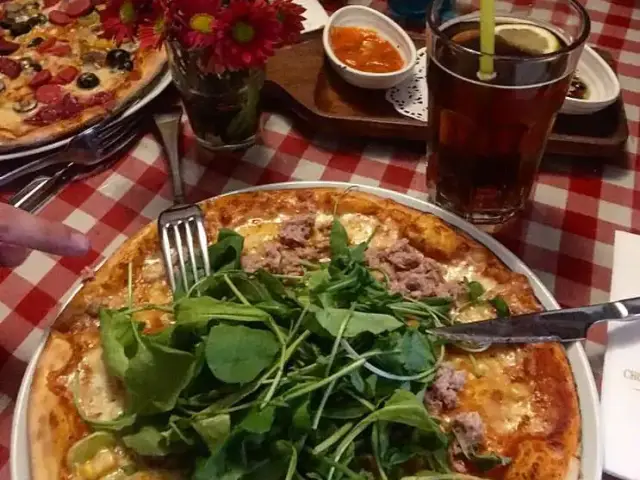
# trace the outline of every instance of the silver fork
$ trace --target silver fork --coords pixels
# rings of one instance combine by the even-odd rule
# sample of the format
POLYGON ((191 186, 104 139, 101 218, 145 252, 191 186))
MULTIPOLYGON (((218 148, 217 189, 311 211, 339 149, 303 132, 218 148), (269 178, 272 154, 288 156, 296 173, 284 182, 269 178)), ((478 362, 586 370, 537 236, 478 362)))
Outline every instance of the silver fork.
POLYGON ((205 277, 210 275, 210 265, 208 253, 208 246, 203 211, 198 205, 185 203, 185 199, 180 168, 180 161, 178 143, 181 123, 182 109, 177 107, 168 112, 153 115, 155 122, 160 132, 164 145, 174 193, 174 205, 160 214, 158 221, 158 229, 165 266, 171 289, 175 292, 178 285, 174 268, 173 251, 177 257, 182 289, 187 291, 202 278, 197 261, 195 239, 197 241, 205 277), (190 263, 192 278, 188 276, 187 259, 190 263), (185 259, 185 247, 189 258, 185 259))
POLYGON ((75 136, 66 147, 51 154, 22 165, 0 176, 0 186, 3 186, 20 177, 49 167, 58 164, 78 164, 90 166, 98 163, 103 160, 121 145, 128 144, 133 136, 137 135, 138 125, 141 120, 141 114, 124 117, 111 117, 91 127, 75 136))

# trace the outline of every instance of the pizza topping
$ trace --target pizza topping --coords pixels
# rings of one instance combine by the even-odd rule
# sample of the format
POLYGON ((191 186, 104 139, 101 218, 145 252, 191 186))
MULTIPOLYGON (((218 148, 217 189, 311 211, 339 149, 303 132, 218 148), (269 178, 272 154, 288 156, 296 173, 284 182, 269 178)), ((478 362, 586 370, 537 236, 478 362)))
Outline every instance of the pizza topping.
POLYGON ((64 91, 59 85, 51 84, 43 84, 35 91, 35 97, 38 102, 45 104, 54 104, 59 103, 62 99, 64 95, 64 91))
POLYGON ((93 50, 82 54, 81 59, 85 65, 94 66, 98 68, 104 66, 106 61, 106 55, 103 51, 93 50))
POLYGON ((74 18, 89 14, 93 10, 93 6, 90 0, 72 0, 65 9, 65 11, 69 16, 74 18))
POLYGON ((38 43, 36 50, 39 53, 46 53, 48 49, 52 47, 56 44, 57 40, 53 37, 51 37, 38 43))
POLYGON ((21 68, 20 64, 16 61, 12 59, 4 57, 0 57, 0 73, 5 75, 11 79, 15 79, 19 76, 21 72, 21 68))
POLYGON ((0 55, 9 55, 16 51, 20 46, 20 44, 13 42, 7 40, 3 38, 0 38, 0 55))
POLYGON ((131 54, 125 50, 120 48, 109 51, 106 57, 106 63, 110 68, 129 71, 133 69, 133 64, 131 58, 131 54))
POLYGON ((70 45, 67 43, 57 43, 57 44, 47 50, 48 54, 60 57, 62 57, 66 56, 70 54, 72 50, 70 45))
POLYGON ((6 84, 0 79, 0 93, 2 93, 6 88, 6 84))
POLYGON ((34 25, 28 21, 23 21, 12 23, 9 28, 10 32, 13 37, 17 37, 29 33, 32 29, 34 25))
POLYGON ((101 105, 105 105, 115 100, 115 94, 110 91, 103 91, 82 99, 82 104, 86 107, 96 106, 101 105))
POLYGON ((285 222, 281 228, 279 236, 280 242, 286 246, 294 248, 306 245, 311 235, 312 229, 316 220, 313 215, 301 215, 285 222))
POLYGON ((66 13, 60 10, 54 10, 49 13, 49 21, 55 25, 64 26, 72 23, 73 19, 66 13))
POLYGON ((409 243, 408 239, 401 239, 387 249, 369 248, 365 254, 368 264, 373 268, 384 272, 390 282, 390 291, 417 298, 435 296, 456 297, 464 292, 464 288, 456 282, 445 282, 444 273, 440 263, 424 255, 409 243))
POLYGON ((31 111, 35 109, 38 103, 35 99, 31 98, 27 98, 16 102, 13 105, 13 110, 19 113, 26 113, 31 111))
POLYGON ((79 114, 84 109, 86 105, 79 102, 77 98, 70 94, 65 94, 60 85, 48 84, 39 88, 36 92, 36 97, 45 99, 50 104, 38 110, 33 116, 24 119, 25 123, 39 126, 48 125, 57 121, 71 118, 79 114))
POLYGON ((462 389, 466 382, 466 376, 464 371, 455 370, 451 364, 447 363, 443 363, 437 370, 435 380, 425 393, 425 404, 431 413, 438 413, 444 410, 448 410, 456 407, 458 403, 458 394, 462 389))
POLYGON ((451 427, 459 444, 463 451, 471 451, 484 443, 485 429, 484 422, 477 411, 459 413, 453 417, 451 427))
POLYGON ((52 80, 52 83, 63 85, 71 83, 75 79, 79 72, 79 70, 72 66, 67 66, 61 70, 56 74, 52 80))
POLYGON ((42 72, 42 66, 36 61, 29 57, 23 57, 18 60, 23 71, 25 71, 29 73, 34 72, 42 72))
POLYGON ((15 16, 23 10, 24 6, 18 3, 8 3, 4 5, 3 9, 4 15, 5 13, 5 18, 10 18, 15 16))
POLYGON ((50 71, 46 70, 41 70, 35 74, 29 82, 29 86, 33 88, 37 88, 42 86, 48 83, 52 79, 52 75, 50 71))
POLYGON ((35 27, 39 25, 44 25, 48 20, 47 16, 41 13, 38 13, 38 14, 30 18, 29 18, 28 22, 33 26, 31 27, 35 27))
POLYGON ((50 8, 56 5, 61 1, 59 0, 44 0, 44 8, 50 8))
POLYGON ((99 26, 100 20, 100 16, 98 12, 94 10, 90 12, 90 13, 80 17, 77 20, 79 24, 86 26, 90 26, 94 25, 99 26))
POLYGON ((79 88, 86 89, 91 89, 95 88, 100 85, 100 80, 98 76, 91 72, 84 72, 77 77, 76 83, 79 88))

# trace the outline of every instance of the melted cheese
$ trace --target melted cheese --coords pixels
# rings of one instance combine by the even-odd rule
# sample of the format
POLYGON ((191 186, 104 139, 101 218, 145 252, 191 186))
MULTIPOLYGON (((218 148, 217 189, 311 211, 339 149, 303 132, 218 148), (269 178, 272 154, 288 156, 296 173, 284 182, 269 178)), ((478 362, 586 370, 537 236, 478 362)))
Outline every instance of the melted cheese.
POLYGON ((102 358, 102 347, 95 347, 85 355, 78 368, 77 400, 80 408, 88 418, 103 421, 112 420, 119 417, 124 412, 124 395, 122 390, 113 378, 109 376, 102 358))
POLYGON ((478 411, 483 419, 486 430, 486 445, 489 450, 503 451, 506 439, 513 435, 534 435, 547 433, 549 426, 536 407, 535 389, 531 379, 521 373, 526 353, 523 349, 493 349, 480 354, 473 354, 476 362, 475 368, 467 355, 454 355, 451 360, 457 368, 470 372, 464 388, 460 394, 460 403, 466 411, 478 411))

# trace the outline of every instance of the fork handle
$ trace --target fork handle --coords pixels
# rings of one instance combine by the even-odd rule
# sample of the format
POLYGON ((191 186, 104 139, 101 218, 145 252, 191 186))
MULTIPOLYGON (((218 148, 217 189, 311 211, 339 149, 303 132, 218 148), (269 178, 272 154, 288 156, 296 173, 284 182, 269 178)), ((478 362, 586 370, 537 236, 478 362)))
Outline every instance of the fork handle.
POLYGON ((172 182, 174 197, 175 204, 185 204, 185 198, 180 167, 179 144, 178 146, 181 120, 181 115, 176 115, 168 121, 157 122, 158 127, 166 150, 172 182))
POLYGON ((63 149, 55 151, 55 152, 27 163, 25 163, 18 167, 4 174, 0 175, 0 187, 4 186, 17 179, 25 175, 39 171, 50 166, 68 161, 70 154, 67 147, 63 147, 63 149))
POLYGON ((52 194, 60 187, 60 181, 68 171, 72 164, 70 164, 57 172, 53 175, 48 177, 37 177, 15 194, 8 200, 9 204, 26 211, 33 213, 49 199, 52 194))

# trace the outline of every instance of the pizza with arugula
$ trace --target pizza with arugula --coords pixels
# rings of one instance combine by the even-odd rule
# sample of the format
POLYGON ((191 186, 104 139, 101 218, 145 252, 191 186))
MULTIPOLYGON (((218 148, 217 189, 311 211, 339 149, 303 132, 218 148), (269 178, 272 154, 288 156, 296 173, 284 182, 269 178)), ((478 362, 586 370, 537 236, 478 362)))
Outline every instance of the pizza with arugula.
POLYGON ((32 480, 190 479, 195 480, 315 480, 578 479, 580 419, 575 383, 564 350, 558 343, 493 347, 444 343, 428 332, 433 327, 541 309, 525 277, 508 270, 490 251, 439 218, 369 194, 331 189, 298 189, 235 194, 202 202, 210 245, 211 275, 187 290, 180 288, 172 295, 165 280, 155 225, 149 225, 129 240, 88 280, 55 322, 38 362, 30 394, 29 427, 32 480))

